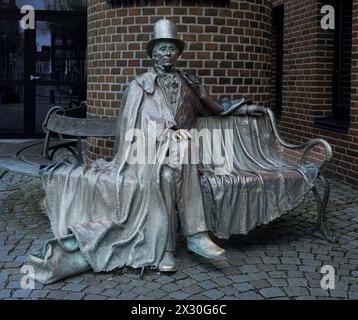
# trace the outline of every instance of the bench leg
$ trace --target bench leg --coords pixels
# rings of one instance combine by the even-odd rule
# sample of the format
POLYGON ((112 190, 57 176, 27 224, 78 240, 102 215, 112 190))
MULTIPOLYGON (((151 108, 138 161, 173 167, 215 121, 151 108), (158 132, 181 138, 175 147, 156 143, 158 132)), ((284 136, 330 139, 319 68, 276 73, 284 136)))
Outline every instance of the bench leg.
POLYGON ((333 243, 337 242, 335 238, 327 227, 324 214, 325 214, 330 192, 330 186, 328 181, 321 175, 319 175, 319 178, 323 184, 324 189, 322 198, 316 187, 313 187, 312 191, 316 199, 317 207, 317 220, 315 224, 311 230, 309 230, 309 235, 316 236, 329 242, 333 243))

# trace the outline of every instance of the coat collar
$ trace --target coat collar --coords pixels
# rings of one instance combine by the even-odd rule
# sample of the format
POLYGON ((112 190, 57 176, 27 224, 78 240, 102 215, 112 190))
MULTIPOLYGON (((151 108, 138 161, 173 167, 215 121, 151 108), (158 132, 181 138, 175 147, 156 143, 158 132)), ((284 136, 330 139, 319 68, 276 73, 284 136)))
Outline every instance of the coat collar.
MULTIPOLYGON (((150 69, 149 71, 141 75, 136 76, 135 79, 138 84, 149 94, 153 94, 155 89, 155 83, 158 76, 158 74, 153 70, 155 69, 150 69)), ((195 83, 192 78, 187 74, 179 70, 177 70, 182 77, 184 79, 189 83, 195 83)))

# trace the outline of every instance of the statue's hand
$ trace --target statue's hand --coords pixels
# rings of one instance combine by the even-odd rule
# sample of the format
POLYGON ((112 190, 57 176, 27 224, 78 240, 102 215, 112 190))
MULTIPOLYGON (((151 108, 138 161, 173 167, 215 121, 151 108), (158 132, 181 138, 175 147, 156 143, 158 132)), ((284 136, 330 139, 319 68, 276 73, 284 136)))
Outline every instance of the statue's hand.
POLYGON ((253 104, 248 106, 247 111, 248 115, 261 115, 265 113, 266 111, 265 107, 259 106, 253 104))
POLYGON ((264 107, 255 105, 254 104, 248 105, 246 104, 239 107, 239 108, 235 110, 234 114, 236 115, 240 115, 244 116, 248 115, 253 116, 260 116, 264 114, 265 114, 266 110, 264 107))
POLYGON ((176 141, 181 139, 186 140, 190 139, 192 138, 190 132, 186 129, 178 129, 173 131, 171 136, 173 141, 176 141))

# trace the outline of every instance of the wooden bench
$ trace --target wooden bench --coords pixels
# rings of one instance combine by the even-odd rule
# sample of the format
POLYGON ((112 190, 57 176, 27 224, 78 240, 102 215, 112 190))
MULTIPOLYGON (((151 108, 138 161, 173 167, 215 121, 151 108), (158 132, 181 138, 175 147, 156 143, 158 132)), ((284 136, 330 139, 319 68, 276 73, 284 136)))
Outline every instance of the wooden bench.
MULTIPOLYGON (((37 140, 19 144, 8 144, 0 150, 0 167, 4 172, 0 175, 0 179, 9 172, 34 176, 38 176, 41 165, 52 164, 55 154, 62 149, 66 149, 71 152, 77 162, 83 165, 82 150, 82 137, 115 137, 117 119, 90 119, 78 117, 87 106, 83 105, 76 110, 67 110, 61 107, 55 107, 49 111, 43 124, 43 128, 46 135, 45 139, 37 140), (64 139, 69 137, 72 139, 64 139)), ((319 193, 315 183, 310 189, 314 194, 317 204, 317 220, 311 232, 319 235, 329 241, 334 242, 334 238, 330 233, 326 225, 324 216, 330 192, 329 184, 322 174, 321 169, 333 156, 332 150, 329 144, 321 139, 314 139, 304 144, 294 145, 287 143, 280 135, 272 111, 268 109, 264 117, 267 124, 267 131, 263 134, 267 136, 267 143, 276 145, 276 152, 280 153, 282 149, 292 151, 291 157, 296 158, 298 164, 307 162, 309 152, 316 146, 320 145, 324 151, 323 160, 317 168, 319 172, 316 179, 323 184, 323 196, 319 193), (301 156, 294 154, 295 150, 302 150, 301 156)), ((209 228, 214 234, 218 235, 221 219, 225 213, 217 209, 217 204, 210 194, 211 190, 208 182, 211 178, 204 174, 201 178, 204 202, 209 228)), ((240 208, 233 208, 237 211, 232 211, 230 219, 240 219, 245 220, 247 214, 240 208)), ((207 117, 198 119, 199 126, 206 122, 217 121, 207 117)), ((263 223, 269 223, 268 219, 262 219, 254 223, 249 229, 263 223)), ((227 237, 231 234, 241 234, 240 230, 234 230, 233 232, 229 231, 221 237, 227 237)), ((284 213, 279 212, 270 217, 271 221, 284 213)), ((224 121, 233 121, 231 116, 224 121)), ((260 182, 254 181, 254 185, 258 186, 260 182)), ((255 215, 261 215, 258 211, 255 215)), ((239 119, 243 117, 234 117, 239 119)))

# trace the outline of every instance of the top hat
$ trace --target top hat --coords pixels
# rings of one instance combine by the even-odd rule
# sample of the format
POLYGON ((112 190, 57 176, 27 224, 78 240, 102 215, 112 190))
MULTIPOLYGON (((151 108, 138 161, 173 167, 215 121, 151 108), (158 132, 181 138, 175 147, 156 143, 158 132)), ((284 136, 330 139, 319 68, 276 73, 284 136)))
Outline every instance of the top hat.
POLYGON ((174 42, 179 50, 179 54, 180 56, 182 52, 185 44, 183 40, 179 39, 177 35, 177 28, 175 24, 175 23, 170 20, 164 19, 160 19, 162 20, 157 21, 154 26, 154 32, 153 39, 148 42, 147 47, 147 53, 150 58, 152 58, 152 52, 154 47, 157 42, 165 40, 169 41, 174 42))

